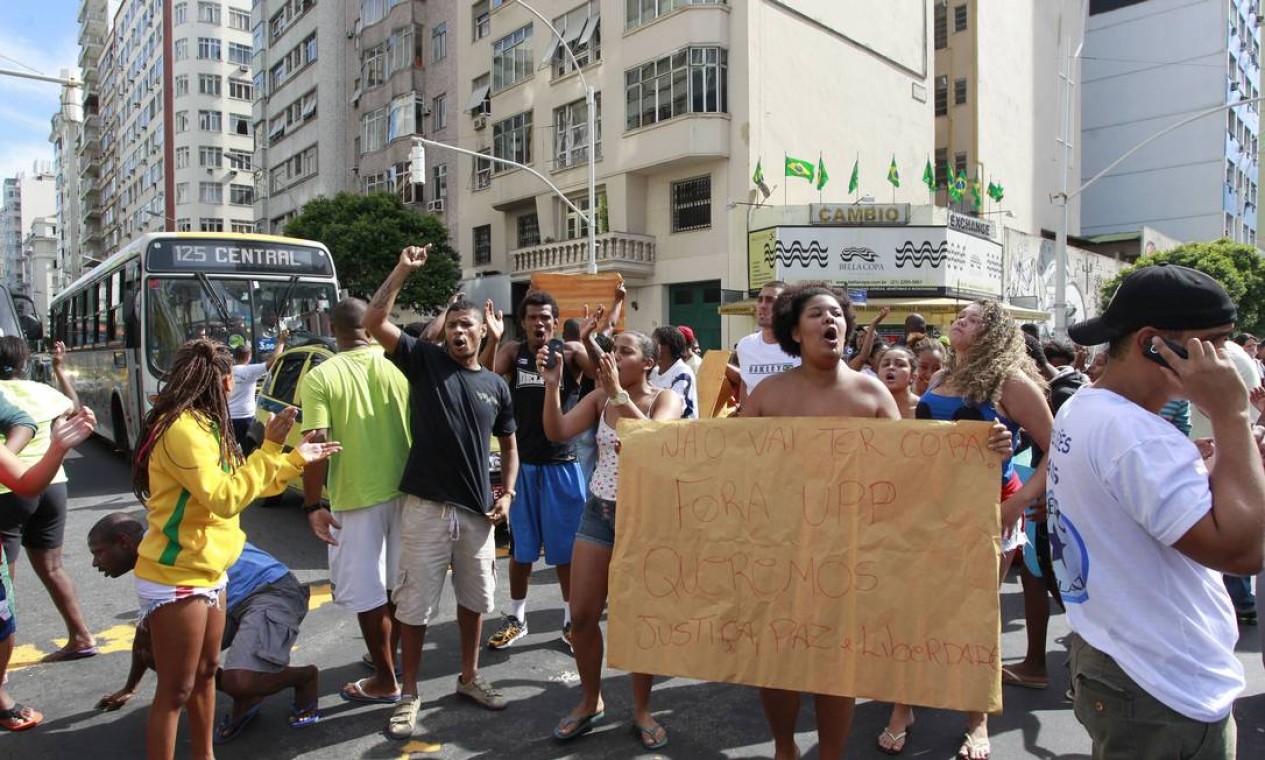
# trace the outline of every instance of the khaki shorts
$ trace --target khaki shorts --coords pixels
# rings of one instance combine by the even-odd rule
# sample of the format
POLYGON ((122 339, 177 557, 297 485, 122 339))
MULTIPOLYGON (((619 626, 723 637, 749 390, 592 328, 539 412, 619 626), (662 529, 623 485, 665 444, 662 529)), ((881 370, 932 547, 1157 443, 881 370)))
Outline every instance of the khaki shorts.
POLYGON ((276 673, 289 666, 291 651, 301 625, 308 611, 310 593, 308 588, 300 584, 291 572, 281 578, 256 590, 228 611, 221 647, 229 650, 222 662, 223 670, 242 670, 264 673, 276 673))
POLYGON ((396 619, 405 625, 426 626, 438 606, 448 570, 451 565, 453 590, 458 605, 479 614, 489 614, 494 611, 495 577, 495 550, 493 526, 486 517, 465 509, 411 496, 406 496, 401 523, 401 543, 396 587, 392 597, 396 607, 396 619))

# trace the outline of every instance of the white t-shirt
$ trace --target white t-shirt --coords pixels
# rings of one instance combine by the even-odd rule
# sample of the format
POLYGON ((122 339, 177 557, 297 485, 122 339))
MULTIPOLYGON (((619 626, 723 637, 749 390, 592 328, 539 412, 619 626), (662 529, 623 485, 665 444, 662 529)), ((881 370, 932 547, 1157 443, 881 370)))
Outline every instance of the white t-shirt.
POLYGON ((746 392, 749 396, 761 382, 768 377, 799 366, 801 362, 800 358, 792 356, 784 352, 778 343, 765 343, 761 332, 756 332, 739 340, 737 350, 741 378, 746 387, 746 392))
POLYGON ((1086 386, 1063 405, 1055 420, 1050 446, 1048 501, 1052 558, 1071 628, 1092 646, 1110 655, 1130 677, 1157 700, 1194 721, 1215 722, 1225 718, 1245 684, 1243 669, 1233 650, 1238 636, 1234 612, 1220 574, 1183 555, 1171 546, 1211 510, 1212 500, 1207 471, 1195 446, 1168 422, 1111 391, 1086 386))
POLYGON ((652 371, 650 377, 651 384, 657 387, 672 390, 682 397, 684 404, 684 410, 681 419, 696 419, 698 415, 698 402, 696 378, 692 369, 682 360, 678 359, 666 372, 661 374, 657 366, 652 371))
POLYGON ((232 370, 234 381, 234 387, 228 399, 230 418, 234 419, 253 418, 256 410, 256 386, 258 382, 268 371, 267 365, 263 363, 253 363, 244 365, 234 364, 232 370))

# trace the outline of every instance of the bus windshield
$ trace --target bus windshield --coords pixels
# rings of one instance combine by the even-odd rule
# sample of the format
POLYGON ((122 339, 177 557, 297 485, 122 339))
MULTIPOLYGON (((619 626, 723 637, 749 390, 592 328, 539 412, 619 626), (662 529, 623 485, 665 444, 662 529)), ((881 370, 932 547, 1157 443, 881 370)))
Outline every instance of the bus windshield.
POLYGON ((307 281, 231 279, 213 277, 183 278, 151 277, 148 282, 148 354, 154 371, 164 373, 169 369, 177 351, 189 338, 208 337, 234 347, 246 344, 252 345, 257 360, 274 349, 280 330, 289 330, 292 346, 331 338, 330 311, 337 298, 333 283, 307 281))

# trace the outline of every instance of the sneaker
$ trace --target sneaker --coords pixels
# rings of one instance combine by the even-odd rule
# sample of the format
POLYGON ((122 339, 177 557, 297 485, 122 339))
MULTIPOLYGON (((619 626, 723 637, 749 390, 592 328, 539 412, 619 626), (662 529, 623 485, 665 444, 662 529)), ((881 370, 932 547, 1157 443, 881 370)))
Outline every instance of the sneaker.
POLYGON ((488 709, 495 710, 502 710, 508 705, 501 692, 491 685, 478 674, 469 683, 462 683, 459 675, 457 681, 456 693, 468 697, 488 709))
POLYGON ((572 639, 572 622, 566 622, 562 630, 560 638, 565 644, 570 652, 574 654, 572 639))
POLYGON ((388 736, 394 739, 403 740, 410 738, 413 734, 421 702, 420 697, 416 696, 405 696, 397 704, 389 720, 387 731, 388 736))
POLYGON ((526 624, 512 615, 506 615, 501 628, 489 637, 487 644, 489 649, 498 650, 507 648, 527 634, 528 630, 526 624))

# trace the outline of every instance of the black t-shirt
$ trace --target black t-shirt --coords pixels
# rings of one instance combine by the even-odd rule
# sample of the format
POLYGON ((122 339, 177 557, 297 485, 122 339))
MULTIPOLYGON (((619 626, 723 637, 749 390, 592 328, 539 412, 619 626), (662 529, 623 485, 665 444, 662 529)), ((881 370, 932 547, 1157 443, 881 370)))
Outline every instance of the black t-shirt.
POLYGON ((492 436, 508 436, 516 432, 512 398, 504 380, 487 369, 470 370, 460 365, 441 348, 402 333, 391 359, 410 382, 410 426, 412 442, 400 487, 403 492, 426 499, 463 507, 482 514, 490 513, 493 503, 489 472, 490 442, 492 436))
MULTIPOLYGON (((569 442, 560 444, 550 441, 543 430, 543 411, 545 399, 544 377, 536 371, 536 356, 529 351, 527 341, 522 341, 516 357, 510 383, 517 425, 517 438, 520 461, 527 464, 538 465, 564 464, 576 461, 574 449, 569 442)), ((563 367, 564 376, 570 374, 570 369, 563 367)))

